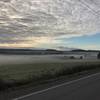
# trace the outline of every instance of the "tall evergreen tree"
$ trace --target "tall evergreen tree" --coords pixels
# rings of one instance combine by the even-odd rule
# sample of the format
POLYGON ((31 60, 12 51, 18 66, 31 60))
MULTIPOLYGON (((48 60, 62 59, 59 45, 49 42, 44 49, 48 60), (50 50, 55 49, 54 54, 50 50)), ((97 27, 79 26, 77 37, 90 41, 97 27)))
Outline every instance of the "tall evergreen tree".
POLYGON ((100 59, 100 51, 98 54, 98 59, 100 59))

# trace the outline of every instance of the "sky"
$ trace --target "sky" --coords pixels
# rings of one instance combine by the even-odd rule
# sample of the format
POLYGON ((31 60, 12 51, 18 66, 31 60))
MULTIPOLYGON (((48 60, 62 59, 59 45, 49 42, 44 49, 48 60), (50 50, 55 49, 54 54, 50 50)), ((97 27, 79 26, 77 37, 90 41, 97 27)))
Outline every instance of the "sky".
POLYGON ((0 0, 0 48, 48 48, 61 49, 65 50, 70 48, 91 49, 100 50, 100 39, 99 41, 100 35, 100 0, 0 0))

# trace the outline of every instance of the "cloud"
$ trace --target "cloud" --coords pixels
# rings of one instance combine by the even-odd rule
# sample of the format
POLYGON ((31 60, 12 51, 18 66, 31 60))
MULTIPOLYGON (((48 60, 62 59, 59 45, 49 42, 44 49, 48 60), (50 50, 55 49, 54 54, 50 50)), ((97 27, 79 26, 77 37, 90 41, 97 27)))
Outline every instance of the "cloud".
POLYGON ((92 44, 88 44, 77 46, 79 48, 89 50, 100 50, 100 45, 99 44, 95 44, 91 43, 92 44))
POLYGON ((0 0, 3 2, 10 2, 12 0, 0 0))
MULTIPOLYGON (((69 37, 87 35, 91 35, 100 32, 100 9, 99 11, 100 5, 100 1, 98 0, 74 0, 1 0, 0 3, 0 43, 3 43, 9 45, 7 46, 12 46, 9 44, 13 44, 18 43, 19 45, 19 47, 24 46, 23 44, 31 43, 30 46, 33 46, 33 40, 35 43, 35 39, 37 42, 37 38, 41 39, 41 37, 44 38, 50 38, 54 41, 58 38, 63 36, 67 38, 69 37), (25 40, 22 39, 25 38, 25 40), (17 37, 17 41, 16 39, 17 37), (30 41, 29 39, 30 37, 30 41), (22 42, 22 46, 21 44, 22 42)), ((41 44, 39 41, 38 44, 36 43, 37 45, 41 44)))

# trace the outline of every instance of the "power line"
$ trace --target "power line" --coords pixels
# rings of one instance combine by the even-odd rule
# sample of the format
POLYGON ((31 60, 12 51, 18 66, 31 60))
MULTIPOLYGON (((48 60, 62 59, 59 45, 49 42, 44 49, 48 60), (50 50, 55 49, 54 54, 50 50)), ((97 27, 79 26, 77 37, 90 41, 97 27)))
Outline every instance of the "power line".
POLYGON ((92 13, 96 16, 98 16, 98 12, 91 8, 85 1, 81 0, 79 0, 80 3, 85 6, 92 11, 92 13))

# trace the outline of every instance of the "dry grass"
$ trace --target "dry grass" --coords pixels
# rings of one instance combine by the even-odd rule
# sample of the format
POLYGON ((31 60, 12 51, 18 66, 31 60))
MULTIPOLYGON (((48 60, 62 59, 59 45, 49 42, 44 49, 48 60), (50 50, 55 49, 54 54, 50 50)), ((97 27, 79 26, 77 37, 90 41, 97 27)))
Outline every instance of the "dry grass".
POLYGON ((90 60, 86 61, 88 60, 66 60, 68 61, 55 62, 37 63, 33 63, 21 64, 17 64, 1 65, 0 68, 0 84, 1 84, 0 88, 2 89, 14 86, 16 86, 29 83, 32 82, 37 82, 41 80, 45 80, 58 77, 63 75, 67 75, 79 72, 86 70, 97 68, 99 68, 100 66, 100 61, 96 60, 94 61, 90 60))

